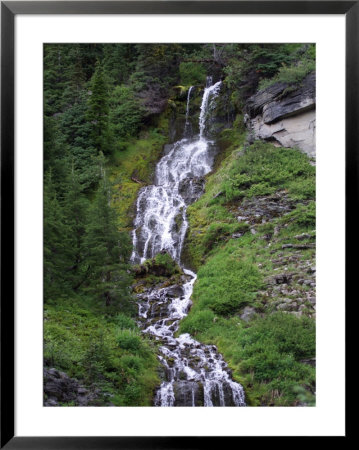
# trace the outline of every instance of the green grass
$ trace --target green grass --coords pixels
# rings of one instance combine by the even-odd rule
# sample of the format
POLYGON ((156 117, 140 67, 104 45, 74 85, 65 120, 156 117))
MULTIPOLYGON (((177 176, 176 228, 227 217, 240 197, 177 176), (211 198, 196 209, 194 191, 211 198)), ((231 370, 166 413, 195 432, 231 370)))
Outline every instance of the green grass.
POLYGON ((156 356, 157 349, 154 344, 141 334, 135 322, 129 317, 122 314, 108 315, 106 310, 93 299, 74 296, 70 298, 59 298, 46 304, 44 314, 44 358, 48 365, 64 371, 70 376, 78 379, 91 389, 96 388, 101 392, 97 405, 104 405, 108 400, 116 406, 148 406, 152 404, 154 390, 159 383, 157 371, 158 363, 156 356))

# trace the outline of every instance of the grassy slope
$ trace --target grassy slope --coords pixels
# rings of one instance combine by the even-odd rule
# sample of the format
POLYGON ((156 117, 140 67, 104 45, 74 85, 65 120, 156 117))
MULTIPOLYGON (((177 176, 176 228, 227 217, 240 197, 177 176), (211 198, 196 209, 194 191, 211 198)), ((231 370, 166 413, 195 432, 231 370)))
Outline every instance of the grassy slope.
POLYGON ((44 357, 47 364, 64 371, 70 376, 80 380, 91 389, 100 389, 101 393, 97 405, 103 405, 109 402, 117 406, 147 406, 151 405, 154 389, 158 383, 156 349, 153 343, 141 335, 134 321, 124 314, 108 315, 105 307, 99 304, 95 299, 79 296, 69 298, 64 298, 49 302, 46 306, 44 314, 45 321, 44 334, 44 357))
POLYGON ((315 181, 315 168, 310 165, 307 157, 296 150, 276 148, 270 144, 259 142, 243 149, 243 136, 236 136, 232 129, 221 133, 233 143, 227 149, 217 170, 208 176, 205 194, 194 204, 187 208, 190 226, 185 249, 185 261, 198 271, 198 280, 195 285, 193 296, 194 304, 188 316, 182 321, 180 332, 189 332, 202 342, 216 344, 233 371, 234 378, 244 385, 249 405, 293 405, 299 402, 313 404, 313 387, 315 379, 315 368, 300 361, 315 356, 314 310, 307 298, 309 286, 301 283, 300 278, 306 276, 305 268, 314 262, 314 248, 310 245, 315 237, 315 214, 314 203, 315 181), (236 216, 241 215, 241 205, 260 197, 270 196, 277 192, 283 192, 293 204, 291 212, 261 223, 238 221, 236 216), (267 281, 278 275, 278 270, 283 270, 293 276, 293 281, 282 290, 267 281), (282 248, 283 244, 297 243, 297 237, 302 233, 308 233, 300 242, 305 248, 301 250, 294 248, 282 248), (249 322, 241 319, 244 307, 251 305, 256 313, 249 322), (281 312, 277 304, 282 301, 291 301, 292 311, 281 312), (304 298, 299 312, 295 300, 304 298))

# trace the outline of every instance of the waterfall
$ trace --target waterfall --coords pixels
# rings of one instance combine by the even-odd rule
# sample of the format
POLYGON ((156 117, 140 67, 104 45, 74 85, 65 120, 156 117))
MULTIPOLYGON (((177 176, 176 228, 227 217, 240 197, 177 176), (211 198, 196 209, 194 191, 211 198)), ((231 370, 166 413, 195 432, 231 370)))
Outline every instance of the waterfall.
MULTIPOLYGON (((179 327, 179 321, 186 316, 191 305, 191 298, 193 287, 197 277, 195 273, 181 265, 181 253, 188 225, 186 214, 186 207, 200 196, 203 190, 203 177, 211 171, 215 152, 214 142, 206 138, 206 128, 221 88, 221 81, 212 85, 212 79, 208 77, 202 100, 199 122, 200 134, 191 138, 185 137, 171 146, 157 164, 155 174, 155 184, 141 189, 136 204, 137 212, 134 224, 133 241, 134 250, 131 258, 134 263, 141 263, 162 251, 168 252, 183 268, 183 285, 174 285, 152 290, 138 295, 139 315, 144 333, 150 334, 161 342, 159 359, 163 367, 164 378, 155 396, 155 406, 245 406, 244 392, 242 386, 231 379, 227 365, 214 346, 201 344, 187 334, 183 334, 176 338, 174 336, 179 327)), ((186 124, 188 120, 191 86, 187 96, 186 124)))
POLYGON ((210 113, 214 106, 214 100, 218 95, 221 85, 221 80, 213 85, 210 86, 205 89, 202 101, 199 121, 200 135, 200 139, 203 139, 204 134, 206 126, 206 122, 210 113))
POLYGON ((190 86, 189 91, 188 89, 187 100, 186 108, 185 123, 184 136, 187 136, 189 132, 189 126, 190 124, 189 119, 190 103, 190 99, 191 93, 193 89, 193 86, 190 86))
POLYGON ((189 111, 190 99, 191 92, 193 88, 193 86, 190 86, 189 90, 188 91, 187 99, 186 112, 186 124, 188 124, 189 111))

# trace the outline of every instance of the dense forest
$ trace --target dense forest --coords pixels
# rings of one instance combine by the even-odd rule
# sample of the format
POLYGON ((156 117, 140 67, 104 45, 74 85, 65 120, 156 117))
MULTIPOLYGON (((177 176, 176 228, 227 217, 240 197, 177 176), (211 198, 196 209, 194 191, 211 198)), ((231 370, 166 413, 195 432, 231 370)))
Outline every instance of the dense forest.
MULTIPOLYGON (((315 404, 315 204, 315 161, 295 146, 281 146, 274 138, 260 139, 251 132, 250 121, 262 113, 251 101, 263 92, 274 96, 277 103, 305 89, 315 70, 315 46, 310 44, 45 44, 44 49, 44 405, 151 406, 164 376, 163 361, 158 357, 161 340, 141 329, 137 305, 155 289, 189 283, 185 267, 198 273, 193 281, 192 306, 174 335, 188 334, 204 345, 215 345, 226 362, 231 379, 243 386, 247 406, 290 406, 315 404), (154 183, 156 164, 189 127, 193 136, 198 134, 209 76, 220 88, 220 95, 212 103, 206 129, 213 149, 213 164, 209 171, 191 183, 199 192, 188 202, 188 209, 172 220, 178 231, 187 220, 181 258, 176 261, 166 249, 143 259, 134 260, 133 232, 138 194, 154 183)), ((174 356, 168 356, 164 364, 170 368, 174 356)), ((291 110, 284 117, 292 117, 296 112, 291 110)))

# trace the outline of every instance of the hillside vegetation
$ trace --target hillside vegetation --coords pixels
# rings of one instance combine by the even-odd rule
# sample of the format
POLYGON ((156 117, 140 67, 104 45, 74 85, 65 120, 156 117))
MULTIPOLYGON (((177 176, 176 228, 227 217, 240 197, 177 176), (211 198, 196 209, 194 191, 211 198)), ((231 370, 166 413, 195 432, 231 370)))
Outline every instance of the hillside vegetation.
POLYGON ((295 404, 299 397, 309 403, 313 402, 315 371, 305 360, 315 357, 315 336, 313 300, 313 284, 309 274, 315 271, 314 251, 315 233, 315 169, 306 156, 296 150, 280 148, 259 141, 250 146, 240 146, 231 151, 215 173, 208 177, 205 194, 195 203, 188 208, 190 227, 185 252, 187 260, 198 272, 198 280, 194 288, 193 298, 194 304, 188 316, 182 321, 180 331, 189 333, 205 343, 215 343, 232 368, 234 377, 245 386, 247 400, 253 405, 263 404, 288 405, 295 404))

